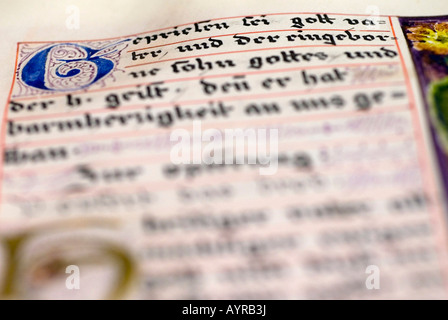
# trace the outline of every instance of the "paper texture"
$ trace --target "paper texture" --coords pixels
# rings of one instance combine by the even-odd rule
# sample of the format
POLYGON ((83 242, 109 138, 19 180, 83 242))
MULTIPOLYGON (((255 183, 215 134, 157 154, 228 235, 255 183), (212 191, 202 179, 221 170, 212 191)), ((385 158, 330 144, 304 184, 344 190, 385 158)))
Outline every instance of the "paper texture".
POLYGON ((171 4, 132 2, 125 6, 112 1, 110 11, 94 21, 96 7, 90 11, 81 3, 46 8, 51 17, 64 8, 63 19, 33 28, 33 21, 5 36, 9 46, 0 60, 8 72, 2 73, 2 143, 0 237, 0 297, 29 298, 246 299, 385 299, 446 298, 447 248, 445 149, 446 66, 448 21, 447 17, 408 19, 399 16, 448 13, 441 2, 420 11, 386 3, 373 6, 358 3, 342 8, 340 3, 289 3, 279 6, 264 1, 257 6, 179 2, 171 4))

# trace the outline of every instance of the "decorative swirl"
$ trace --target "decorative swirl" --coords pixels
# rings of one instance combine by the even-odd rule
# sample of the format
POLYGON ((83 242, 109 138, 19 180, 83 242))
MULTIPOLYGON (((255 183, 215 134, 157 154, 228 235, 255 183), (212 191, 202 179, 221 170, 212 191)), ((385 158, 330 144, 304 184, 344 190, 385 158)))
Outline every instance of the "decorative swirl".
POLYGON ((97 49, 73 43, 68 43, 53 45, 40 50, 30 57, 22 68, 20 77, 23 83, 29 86, 39 89, 49 91, 70 91, 83 89, 103 78, 113 71, 118 60, 120 48, 121 51, 124 47, 125 40, 97 49))
POLYGON ((88 54, 87 53, 83 48, 73 44, 63 44, 52 47, 50 54, 51 58, 63 60, 67 60, 82 59, 87 58, 88 54))
POLYGON ((60 45, 62 46, 53 47, 48 54, 47 69, 45 80, 46 87, 52 90, 67 90, 81 88, 90 85, 98 74, 98 67, 94 62, 87 60, 88 56, 88 53, 85 49, 76 47, 72 45, 60 45))

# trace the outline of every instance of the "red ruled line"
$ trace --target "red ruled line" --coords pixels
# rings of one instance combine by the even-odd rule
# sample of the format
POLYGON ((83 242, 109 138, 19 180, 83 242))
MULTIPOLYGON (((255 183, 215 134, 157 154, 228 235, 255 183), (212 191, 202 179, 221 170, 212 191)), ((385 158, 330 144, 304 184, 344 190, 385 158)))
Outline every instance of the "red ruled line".
MULTIPOLYGON (((15 82, 19 55, 19 44, 17 44, 16 49, 16 56, 13 75, 7 101, 6 106, 3 112, 1 124, 0 138, 0 142, 2 146, 1 153, 0 158, 1 156, 0 173, 0 204, 4 203, 3 202, 3 188, 4 154, 4 148, 6 137, 6 126, 8 114, 9 107, 8 106, 12 93, 15 82)), ((2 206, 0 206, 0 215, 2 212, 2 206)))
MULTIPOLYGON (((376 143, 387 142, 387 144, 401 142, 409 140, 414 140, 412 136, 405 134, 398 134, 390 133, 386 135, 370 137, 367 140, 365 137, 332 139, 333 138, 317 139, 311 140, 307 142, 300 141, 288 141, 280 142, 279 151, 291 150, 291 148, 312 149, 327 147, 335 148, 340 147, 355 146, 364 143, 372 144, 376 143)), ((20 178, 22 176, 34 175, 38 169, 39 175, 49 175, 62 172, 68 168, 72 168, 80 162, 76 160, 78 162, 69 162, 65 161, 61 163, 55 162, 49 166, 48 163, 43 163, 39 166, 34 164, 32 169, 19 167, 13 165, 5 167, 7 175, 11 175, 13 179, 20 178)), ((126 158, 120 158, 120 166, 132 164, 161 164, 170 160, 170 156, 167 152, 163 154, 158 154, 134 156, 126 158)), ((117 160, 109 158, 114 155, 109 155, 107 159, 103 159, 96 161, 83 161, 83 163, 96 168, 105 168, 117 166, 117 160)))
MULTIPOLYGON (((122 183, 110 187, 106 186, 104 187, 90 188, 88 194, 92 195, 97 194, 112 194, 116 191, 120 192, 132 190, 136 192, 144 190, 157 192, 185 187, 188 184, 193 184, 197 187, 210 185, 210 178, 213 177, 213 183, 217 185, 231 181, 234 183, 249 181, 260 177, 258 170, 259 167, 253 168, 247 167, 248 171, 244 172, 229 168, 227 172, 214 172, 210 174, 206 173, 200 176, 190 179, 184 177, 167 181, 166 179, 153 181, 149 180, 140 184, 132 183, 126 184, 122 183)), ((414 160, 401 159, 398 161, 395 159, 382 159, 380 160, 372 161, 358 165, 351 163, 347 163, 339 165, 323 165, 316 169, 323 175, 333 174, 334 175, 341 175, 356 171, 365 169, 375 163, 375 169, 378 170, 402 168, 404 163, 410 166, 414 165, 414 160)), ((52 190, 47 190, 40 193, 29 193, 24 196, 38 197, 41 201, 56 199, 77 197, 81 196, 78 192, 74 193, 67 192, 58 194, 52 190)), ((301 175, 309 175, 310 171, 298 171, 297 169, 279 166, 279 171, 286 171, 288 174, 276 173, 273 177, 290 177, 294 174, 301 175)), ((11 197, 11 195, 4 195, 7 196, 11 197)))
POLYGON ((146 47, 127 51, 128 53, 133 52, 144 50, 151 49, 168 46, 187 42, 208 39, 212 37, 213 38, 226 37, 230 36, 239 35, 254 34, 269 33, 280 32, 303 31, 347 31, 347 30, 355 32, 382 32, 386 33, 391 31, 387 30, 365 30, 343 29, 305 29, 289 28, 291 29, 269 30, 258 31, 233 33, 227 34, 210 36, 191 39, 179 41, 174 42, 160 45, 146 47))
MULTIPOLYGON (((247 119, 241 120, 239 125, 234 125, 239 122, 234 120, 230 121, 226 120, 219 122, 208 121, 207 124, 202 126, 203 129, 208 128, 230 128, 235 127, 239 128, 242 126, 246 127, 251 126, 257 123, 275 124, 286 123, 293 121, 309 122, 353 117, 395 112, 401 112, 410 110, 408 104, 400 106, 388 106, 371 110, 364 114, 362 111, 354 110, 343 112, 324 113, 315 115, 299 115, 266 122, 266 119, 251 119, 250 124, 248 124, 247 119)), ((66 145, 69 143, 74 143, 86 141, 95 141, 107 139, 117 139, 121 138, 157 134, 165 134, 174 128, 162 128, 156 127, 148 130, 142 130, 126 132, 95 134, 94 139, 91 134, 82 135, 80 136, 49 140, 18 142, 12 142, 8 144, 4 144, 2 148, 27 147, 54 145, 66 145)), ((191 123, 184 126, 176 126, 175 128, 191 129, 191 123)))
MULTIPOLYGON (((175 26, 160 28, 148 31, 141 32, 128 35, 121 36, 115 37, 91 39, 87 40, 86 39, 78 40, 67 40, 45 41, 30 41, 18 42, 18 44, 35 43, 33 44, 54 43, 58 43, 70 41, 71 42, 81 42, 102 41, 118 39, 148 34, 160 31, 173 29, 175 27, 180 27, 184 26, 191 25, 205 21, 212 21, 227 20, 243 18, 250 16, 254 17, 261 16, 271 16, 294 15, 298 15, 323 14, 341 16, 371 17, 371 14, 352 14, 320 12, 289 12, 287 13, 282 12, 278 13, 261 13, 250 15, 252 14, 234 16, 215 18, 204 20, 180 24, 175 26)), ((396 16, 380 15, 375 16, 382 17, 394 17, 396 16)))
MULTIPOLYGON (((86 90, 74 91, 70 94, 90 94, 96 92, 109 91, 127 88, 159 82, 174 82, 179 80, 173 79, 169 79, 167 80, 159 80, 136 83, 118 86, 114 86, 103 88, 94 89, 86 90)), ((32 96, 14 97, 13 98, 14 101, 21 101, 37 99, 41 98, 46 99, 56 97, 66 96, 68 93, 57 93, 53 94, 32 96)), ((312 47, 316 47, 316 45, 308 45, 304 46, 297 46, 283 47, 289 49, 293 48, 312 47)), ((248 51, 271 50, 278 49, 283 49, 282 48, 275 48, 265 48, 261 49, 245 50, 248 51)), ((202 56, 194 56, 179 58, 175 60, 177 60, 197 58, 202 56)), ((374 47, 379 46, 383 47, 395 46, 393 45, 364 45, 367 46, 372 46, 374 47)), ((376 63, 361 63, 358 65, 375 65, 376 63)), ((244 73, 237 73, 227 74, 223 76, 234 75, 239 75, 244 73)), ((259 73, 268 72, 272 72, 269 70, 260 70, 259 73)), ((221 75, 216 75, 212 76, 205 76, 202 78, 213 77, 218 77, 221 75)), ((180 78, 179 82, 180 81, 186 81, 184 80, 189 78, 180 78)), ((244 74, 251 74, 256 72, 248 72, 244 74)), ((356 46, 358 45, 344 45, 347 46, 356 46)), ((321 46, 327 47, 327 45, 323 45, 321 46)), ((307 68, 305 67, 297 67, 300 68, 307 68)), ((7 100, 10 101, 10 99, 7 100)))
MULTIPOLYGON (((15 82, 15 72, 16 72, 19 54, 19 44, 28 43, 51 43, 66 42, 67 40, 61 41, 35 41, 21 42, 17 44, 15 65, 14 69, 14 73, 8 98, 7 106, 11 98, 12 92, 15 82)), ((2 123, 2 130, 0 140, 0 144, 1 143, 4 149, 5 146, 6 132, 6 124, 8 112, 8 107, 6 106, 3 114, 2 123)), ((286 15, 298 15, 315 14, 319 13, 324 14, 323 12, 298 12, 286 13, 277 13, 265 14, 265 16, 286 15)), ((330 13, 326 13, 329 15, 352 16, 363 17, 367 17, 370 15, 364 14, 352 14, 330 13)), ((210 19, 210 21, 223 20, 235 19, 245 17, 249 15, 243 15, 241 16, 235 16, 231 17, 210 19)), ((162 28, 155 30, 138 33, 136 33, 133 35, 129 35, 129 37, 158 31, 171 29, 172 27, 162 28)), ((0 180, 3 184, 3 168, 4 160, 2 151, 2 162, 0 174, 0 180)), ((117 37, 112 37, 110 38, 96 39, 99 41, 104 40, 108 40, 117 39, 117 37)), ((73 42, 83 42, 92 41, 91 39, 87 40, 70 40, 73 42)), ((2 196, 3 194, 0 189, 0 200, 2 203, 2 196)), ((178 26, 183 26, 192 24, 191 22, 189 23, 182 24, 178 26)), ((36 99, 36 97, 29 97, 32 99, 36 99)), ((112 88, 108 88, 104 90, 109 90, 112 88)), ((66 143, 66 139, 64 139, 64 143, 66 143)))
POLYGON ((296 48, 313 47, 313 48, 320 47, 384 47, 393 46, 395 45, 381 44, 374 45, 372 44, 352 44, 348 45, 340 45, 336 46, 332 45, 309 45, 295 46, 275 47, 263 48, 243 50, 220 52, 205 54, 186 57, 182 57, 162 60, 155 61, 132 65, 126 66, 123 68, 129 68, 146 65, 165 62, 180 60, 187 59, 197 58, 209 56, 221 55, 242 53, 263 51, 270 50, 279 50, 296 48))
MULTIPOLYGON (((237 72, 205 76, 200 76, 179 78, 163 80, 162 82, 167 83, 184 82, 205 79, 228 77, 240 75, 247 75, 247 76, 259 74, 264 74, 286 72, 314 69, 319 69, 323 68, 325 69, 341 67, 346 67, 348 68, 353 67, 368 66, 391 65, 399 64, 399 61, 387 61, 389 62, 367 63, 339 64, 327 65, 321 65, 302 67, 297 67, 268 70, 262 70, 240 73, 242 72, 237 72)), ((32 120, 48 118, 64 117, 83 114, 87 112, 92 113, 110 112, 112 109, 102 108, 98 109, 57 113, 51 113, 42 115, 18 116, 11 117, 7 120, 13 120, 17 121, 24 120, 32 120)), ((155 82, 147 82, 131 86, 133 87, 161 82, 160 80, 155 82)), ((133 108, 127 107, 121 107, 120 110, 127 110, 133 108)), ((151 104, 151 106, 157 106, 157 104, 151 104)))

